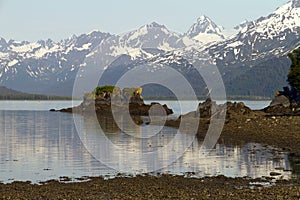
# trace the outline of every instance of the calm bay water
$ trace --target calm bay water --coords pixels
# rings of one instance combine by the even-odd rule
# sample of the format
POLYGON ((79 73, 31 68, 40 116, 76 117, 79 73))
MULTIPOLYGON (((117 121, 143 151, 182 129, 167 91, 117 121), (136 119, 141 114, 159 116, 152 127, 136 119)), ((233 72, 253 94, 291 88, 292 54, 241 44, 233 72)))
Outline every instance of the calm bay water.
POLYGON ((56 110, 69 107, 72 107, 72 105, 76 106, 80 104, 82 102, 80 101, 11 101, 1 100, 0 103, 0 110, 16 110, 39 111, 47 111, 51 109, 56 109, 56 110))
MULTIPOLYGON (((133 175, 145 172, 149 166, 141 159, 127 161, 125 152, 151 152, 167 145, 175 137, 177 130, 166 127, 151 127, 160 130, 158 134, 152 137, 136 139, 131 135, 144 135, 149 126, 145 125, 132 129, 127 132, 120 131, 110 120, 104 119, 101 125, 104 134, 100 134, 98 125, 76 114, 76 127, 74 123, 73 115, 68 113, 48 112, 50 108, 72 107, 72 102, 33 102, 11 101, 9 102, 0 102, 1 109, 0 114, 0 181, 9 182, 17 180, 38 182, 53 179, 57 179, 61 176, 77 177, 88 176, 99 176, 112 177, 121 171, 133 175), (104 142, 107 138, 122 151, 111 151, 103 152, 111 159, 104 161, 106 165, 96 159, 94 152, 105 149, 104 142), (93 145, 85 146, 87 139, 93 140, 93 145), (105 165, 118 166, 117 171, 105 165)), ((168 165, 168 158, 171 153, 165 152, 157 156, 156 162, 167 164, 160 172, 165 173, 182 175, 188 172, 195 172, 197 177, 221 175, 233 177, 247 176, 256 177, 269 176, 270 172, 281 172, 280 178, 290 178, 292 175, 290 171, 291 167, 286 154, 269 147, 264 147, 259 144, 242 144, 238 146, 228 146, 217 144, 215 149, 211 150, 208 157, 204 159, 199 159, 199 151, 202 142, 195 139, 193 143, 179 159, 168 165)), ((192 111, 196 102, 184 102, 182 112, 192 111)), ((166 103, 173 108, 176 114, 180 114, 180 109, 175 106, 175 102, 160 102, 166 103)), ((268 102, 251 102, 256 106, 263 106, 268 102)), ((181 146, 180 142, 175 142, 174 146, 181 146)))
MULTIPOLYGON (((0 103, 0 110, 18 110, 39 111, 43 111, 41 110, 47 111, 51 109, 60 109, 79 105, 82 102, 78 100, 70 101, 9 101, 1 100, 0 103)), ((168 101, 164 100, 156 101, 146 100, 145 102, 146 104, 150 104, 152 102, 158 102, 162 104, 166 104, 171 108, 173 109, 174 113, 179 114, 184 114, 188 112, 196 110, 198 103, 203 101, 183 101, 179 102, 175 101, 168 101)), ((246 105, 252 109, 261 109, 269 105, 271 101, 243 101, 246 105)), ((221 102, 216 102, 219 104, 224 103, 223 101, 219 101, 221 102)))

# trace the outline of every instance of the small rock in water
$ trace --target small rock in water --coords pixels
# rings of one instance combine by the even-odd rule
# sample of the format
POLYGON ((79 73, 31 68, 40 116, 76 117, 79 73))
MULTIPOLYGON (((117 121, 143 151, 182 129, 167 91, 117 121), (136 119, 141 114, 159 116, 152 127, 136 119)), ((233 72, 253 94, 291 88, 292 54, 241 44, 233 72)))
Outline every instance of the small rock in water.
POLYGON ((284 170, 284 168, 282 167, 279 167, 275 168, 275 170, 284 170))
POLYGON ((67 182, 73 180, 69 177, 65 176, 61 176, 60 178, 59 176, 59 180, 65 182, 67 182))
POLYGON ((275 172, 270 172, 270 176, 277 176, 281 175, 281 173, 275 172))

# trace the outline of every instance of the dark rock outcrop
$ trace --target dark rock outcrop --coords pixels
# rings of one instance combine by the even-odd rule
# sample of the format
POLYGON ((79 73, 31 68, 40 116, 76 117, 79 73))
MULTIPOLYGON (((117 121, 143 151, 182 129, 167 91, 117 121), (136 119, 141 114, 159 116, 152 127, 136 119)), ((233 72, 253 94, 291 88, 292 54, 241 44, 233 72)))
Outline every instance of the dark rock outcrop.
MULTIPOLYGON (((111 104, 111 103, 104 100, 101 100, 98 99, 94 100, 88 100, 84 101, 78 106, 71 108, 67 108, 59 110, 57 111, 64 112, 69 112, 69 113, 73 112, 83 114, 88 114, 92 112, 95 112, 100 115, 112 115, 112 112, 114 112, 114 114, 121 114, 126 113, 126 111, 129 107, 129 111, 130 115, 135 116, 147 116, 149 115, 149 111, 151 107, 153 104, 149 105, 142 102, 141 101, 132 103, 115 103, 111 104), (112 110, 112 106, 113 106, 113 110, 112 110)), ((169 106, 166 105, 161 105, 167 115, 173 114, 173 110, 167 107, 169 106)), ((56 111, 52 109, 51 109, 50 111, 56 111)), ((161 104, 155 103, 156 104, 160 105, 161 104)))
POLYGON ((226 118, 228 118, 234 115, 245 115, 250 113, 251 111, 252 110, 248 107, 243 104, 245 103, 239 102, 240 103, 234 102, 228 102, 224 104, 218 105, 217 106, 216 102, 211 100, 212 99, 207 99, 205 102, 201 103, 199 103, 198 108, 198 110, 197 110, 200 115, 201 118, 209 118, 215 115, 221 114, 221 112, 225 112, 226 110, 226 118))

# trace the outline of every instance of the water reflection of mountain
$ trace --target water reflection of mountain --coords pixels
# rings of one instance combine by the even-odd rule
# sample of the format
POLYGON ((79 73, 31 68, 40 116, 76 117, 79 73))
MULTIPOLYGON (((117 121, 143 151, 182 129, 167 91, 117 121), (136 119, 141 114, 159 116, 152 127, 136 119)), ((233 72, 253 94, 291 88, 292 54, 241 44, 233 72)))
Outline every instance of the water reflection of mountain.
POLYGON ((0 143, 1 149, 0 153, 1 169, 1 174, 0 179, 15 178, 25 180, 32 179, 37 180, 41 180, 67 175, 72 176, 77 173, 80 176, 85 174, 81 172, 83 169, 87 171, 98 171, 101 166, 86 150, 82 144, 75 129, 73 122, 72 115, 59 113, 24 111, 0 111, 0 130, 1 138, 0 143))
MULTIPOLYGON (((257 144, 248 144, 240 146, 227 146, 219 144, 210 152, 210 156, 204 159, 199 159, 199 150, 202 142, 195 141, 177 161, 171 152, 176 150, 183 145, 184 141, 173 142, 178 130, 167 127, 141 125, 131 126, 125 116, 118 116, 118 124, 112 121, 110 117, 100 119, 101 133, 99 127, 99 122, 77 115, 79 124, 75 127, 72 114, 41 111, 0 111, 0 180, 6 181, 11 178, 18 180, 31 180, 35 181, 56 178, 60 176, 72 176, 70 177, 109 175, 116 173, 115 171, 97 161, 87 150, 83 144, 87 139, 91 144, 88 150, 103 153, 105 161, 123 171, 130 171, 134 174, 149 170, 158 166, 167 166, 172 158, 175 162, 161 171, 176 174, 181 174, 185 172, 195 172, 201 176, 208 175, 245 176, 258 177, 267 176, 274 171, 281 173, 285 177, 290 176, 290 172, 286 172, 274 168, 290 169, 287 155, 279 152, 275 149, 257 144), (113 143, 117 148, 108 148, 104 137, 113 143), (173 145, 170 151, 158 151, 170 143, 173 145), (158 152, 154 160, 149 156, 151 152, 158 152), (135 152, 132 156, 129 152, 135 152)), ((193 137, 184 135, 186 140, 193 137)))

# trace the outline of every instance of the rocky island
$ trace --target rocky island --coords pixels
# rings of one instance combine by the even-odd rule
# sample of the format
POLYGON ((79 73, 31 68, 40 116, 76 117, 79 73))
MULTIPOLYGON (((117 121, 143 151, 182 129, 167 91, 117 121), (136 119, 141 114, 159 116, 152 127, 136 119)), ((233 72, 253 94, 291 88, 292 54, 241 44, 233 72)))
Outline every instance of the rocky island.
MULTIPOLYGON (((135 117, 140 116, 148 116, 151 106, 156 105, 162 106, 160 107, 164 109, 166 115, 174 114, 173 113, 172 109, 168 108, 167 105, 162 105, 154 102, 149 105, 145 104, 142 95, 142 87, 134 88, 124 88, 122 91, 119 87, 111 86, 99 86, 94 89, 91 93, 85 93, 82 103, 78 106, 72 108, 68 108, 62 109, 57 111, 64 112, 73 112, 83 114, 87 114, 91 112, 96 112, 97 115, 112 115, 112 106, 114 106, 113 111, 119 114, 123 114, 125 110, 129 110, 130 115, 135 117)), ((56 111, 56 110, 52 109, 49 111, 56 111)))

